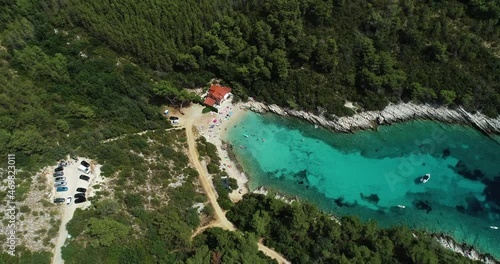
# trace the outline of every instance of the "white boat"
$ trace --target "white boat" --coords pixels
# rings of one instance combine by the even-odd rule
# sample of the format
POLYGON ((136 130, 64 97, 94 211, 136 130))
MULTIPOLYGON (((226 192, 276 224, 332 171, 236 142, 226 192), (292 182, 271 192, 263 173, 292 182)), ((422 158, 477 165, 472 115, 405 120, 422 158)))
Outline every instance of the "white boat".
POLYGON ((420 180, 422 183, 426 183, 430 178, 432 176, 428 173, 429 174, 425 174, 420 180))
POLYGON ((498 230, 500 228, 496 226, 490 226, 491 230, 492 229, 498 230))
POLYGON ((403 209, 406 208, 404 205, 397 205, 398 207, 403 209))

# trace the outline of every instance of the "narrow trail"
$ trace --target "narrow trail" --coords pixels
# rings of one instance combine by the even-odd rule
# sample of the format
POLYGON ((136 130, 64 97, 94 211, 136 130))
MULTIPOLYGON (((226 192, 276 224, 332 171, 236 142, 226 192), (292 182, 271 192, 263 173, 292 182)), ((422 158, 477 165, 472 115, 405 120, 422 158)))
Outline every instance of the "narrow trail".
MULTIPOLYGON (((115 141, 119 139, 121 139, 127 136, 128 135, 142 135, 150 131, 156 131, 154 130, 145 130, 143 131, 130 134, 126 134, 116 137, 103 140, 99 143, 106 143, 115 141)), ((169 128, 168 128, 163 131, 175 130, 179 130, 183 128, 183 126, 177 126, 169 128)))
MULTIPOLYGON (((198 152, 196 148, 195 136, 193 132, 193 120, 187 118, 185 126, 189 153, 189 158, 191 162, 195 167, 199 174, 199 178, 202 186, 214 210, 215 216, 215 221, 199 228, 193 233, 192 237, 194 237, 210 227, 219 227, 226 230, 232 231, 236 231, 236 229, 232 223, 227 219, 224 212, 217 201, 217 194, 209 177, 209 175, 205 168, 200 164, 198 152)), ((290 264, 287 260, 277 252, 265 246, 261 241, 258 242, 258 249, 271 258, 277 260, 281 264, 290 264)))

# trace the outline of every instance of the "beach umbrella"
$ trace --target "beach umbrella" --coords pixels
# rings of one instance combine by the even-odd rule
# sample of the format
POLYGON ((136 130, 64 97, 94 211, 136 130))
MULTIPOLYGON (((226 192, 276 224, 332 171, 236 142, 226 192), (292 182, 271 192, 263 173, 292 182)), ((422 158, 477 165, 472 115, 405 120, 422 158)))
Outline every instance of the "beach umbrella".
POLYGON ((216 123, 217 123, 217 119, 214 119, 213 122, 216 123))

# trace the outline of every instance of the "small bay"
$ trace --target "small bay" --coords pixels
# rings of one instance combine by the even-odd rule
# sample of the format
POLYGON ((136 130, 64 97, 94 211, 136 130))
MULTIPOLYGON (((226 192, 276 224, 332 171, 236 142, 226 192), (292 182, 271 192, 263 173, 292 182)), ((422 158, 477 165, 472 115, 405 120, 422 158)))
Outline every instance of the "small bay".
POLYGON ((500 226, 500 140, 498 136, 490 138, 471 128, 429 121, 416 121, 379 127, 377 131, 360 131, 354 134, 334 133, 294 118, 286 118, 270 114, 261 115, 249 112, 233 127, 229 128, 225 139, 235 146, 234 151, 238 161, 250 176, 249 189, 263 186, 312 202, 325 211, 338 215, 356 215, 365 220, 373 219, 383 226, 405 225, 411 228, 425 229, 431 232, 449 234, 459 241, 472 245, 481 252, 489 253, 500 259, 500 230, 494 230, 489 226, 500 226), (421 183, 420 178, 428 172, 432 175, 428 183, 421 183))

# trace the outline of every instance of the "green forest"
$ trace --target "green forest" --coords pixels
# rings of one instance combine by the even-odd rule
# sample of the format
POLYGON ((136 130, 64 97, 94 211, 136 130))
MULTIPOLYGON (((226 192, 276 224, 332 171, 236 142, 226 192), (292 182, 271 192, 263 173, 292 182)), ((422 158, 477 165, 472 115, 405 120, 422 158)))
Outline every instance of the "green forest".
POLYGON ((410 101, 455 107, 462 106, 471 111, 478 110, 493 117, 500 113, 500 5, 498 1, 458 0, 395 1, 383 0, 255 0, 243 1, 215 0, 198 2, 190 0, 106 1, 71 0, 64 2, 53 0, 43 8, 55 16, 52 20, 56 27, 65 28, 69 25, 84 28, 96 38, 103 40, 116 50, 134 56, 138 61, 156 70, 168 73, 177 85, 189 88, 204 85, 208 78, 215 76, 223 79, 244 99, 248 96, 270 103, 317 112, 324 109, 333 114, 344 115, 353 113, 343 106, 346 100, 358 102, 363 109, 381 109, 390 102, 410 101))
MULTIPOLYGON (((20 201, 30 189, 31 173, 70 154, 91 157, 103 164, 102 173, 112 181, 112 190, 101 190, 88 210, 77 211, 68 228, 74 239, 63 249, 63 257, 69 263, 274 263, 257 250, 256 240, 260 239, 295 263, 468 263, 465 259, 442 249, 427 234, 402 228, 380 229, 373 222, 363 223, 351 216, 340 219, 342 228, 315 207, 305 204, 288 204, 251 194, 238 204, 232 204, 227 195, 234 185, 218 167, 219 158, 214 155, 214 147, 200 138, 198 149, 214 179, 220 203, 240 230, 232 232, 214 228, 190 238, 201 221, 192 203, 205 203, 206 199, 196 188, 197 173, 188 164, 188 157, 180 150, 185 148, 184 131, 165 132, 170 126, 161 115, 160 107, 166 103, 165 96, 174 95, 176 104, 199 100, 181 89, 204 86, 212 77, 221 78, 242 100, 250 96, 265 102, 316 112, 324 110, 337 115, 349 115, 353 112, 343 106, 346 100, 357 102, 364 109, 381 109, 390 102, 410 101, 478 110, 492 117, 500 114, 500 4, 496 1, 462 0, 439 1, 337 0, 255 0, 239 1, 219 0, 197 1, 190 0, 102 1, 80 0, 15 0, 0 2, 0 153, 16 153, 16 163, 24 169, 17 179, 20 201), (171 189, 168 185, 178 175, 186 176, 183 186, 171 189), (109 143, 102 140, 149 130, 143 136, 128 136, 109 143), (163 189, 152 194, 139 187, 151 184, 163 189), (151 164, 143 157, 156 157, 159 162, 151 164), (164 166, 161 162, 177 164, 173 167, 164 166)), ((31 252, 20 246, 16 258, 0 252, 0 263, 50 263, 52 252, 31 252)), ((209 219, 212 213, 210 205, 199 213, 209 219)), ((0 191, 0 199, 4 200, 6 193, 0 191)))
POLYGON ((382 229, 373 221, 363 223, 356 217, 343 217, 335 221, 331 216, 322 212, 316 207, 307 203, 294 202, 291 204, 259 194, 247 194, 242 201, 238 202, 228 213, 228 217, 240 230, 253 233, 264 238, 266 244, 284 255, 291 263, 378 263, 384 264, 401 263, 473 263, 472 261, 442 247, 430 236, 424 232, 411 230, 405 227, 398 227, 387 229, 382 229))

